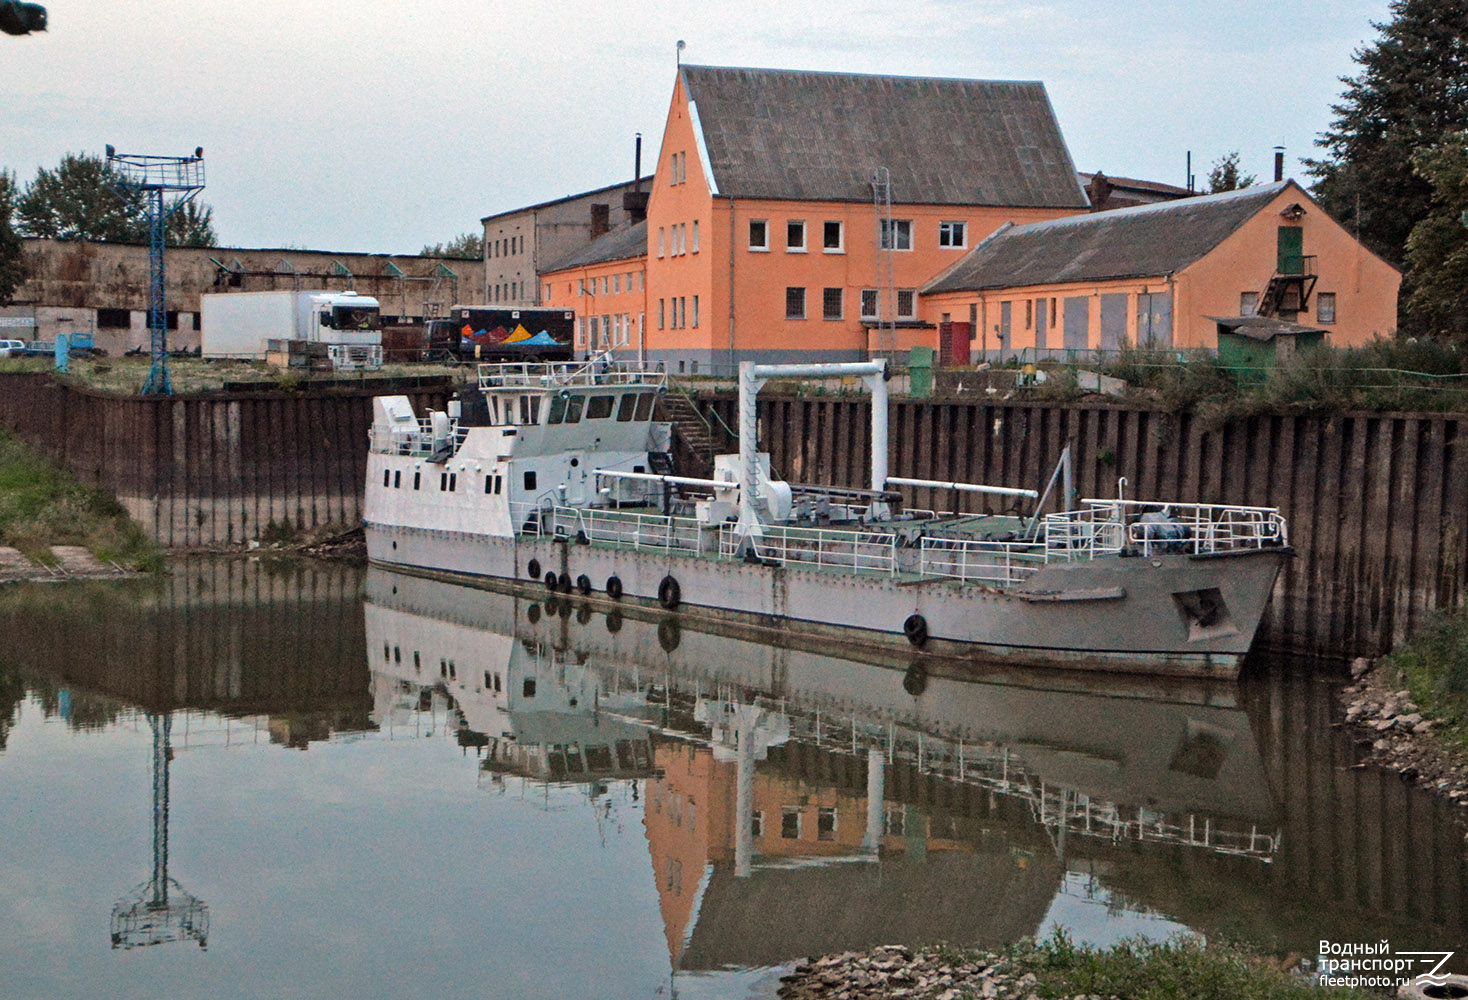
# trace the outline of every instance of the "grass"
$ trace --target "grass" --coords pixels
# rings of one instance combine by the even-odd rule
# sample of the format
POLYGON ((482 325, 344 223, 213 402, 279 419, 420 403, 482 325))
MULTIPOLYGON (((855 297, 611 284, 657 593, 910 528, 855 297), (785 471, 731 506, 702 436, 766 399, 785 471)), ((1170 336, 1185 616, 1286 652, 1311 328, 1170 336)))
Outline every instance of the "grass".
POLYGON ((1062 930, 1039 944, 1017 946, 1011 954, 1018 973, 1031 972, 1038 978, 1033 992, 1048 998, 1088 995, 1144 1000, 1357 1000, 1373 995, 1363 991, 1340 988, 1322 988, 1255 955, 1235 947, 1204 942, 1195 937, 1179 936, 1164 942, 1126 941, 1105 950, 1075 945, 1062 930))
POLYGON ((0 431, 0 543, 15 547, 37 562, 53 563, 50 545, 80 545, 102 560, 145 571, 158 571, 163 565, 161 552, 128 517, 119 503, 106 492, 81 485, 70 474, 39 457, 8 432, 0 431))
POLYGON ((1468 606, 1449 612, 1439 612, 1430 617, 1414 635, 1385 658, 1382 665, 1411 693, 1412 700, 1429 716, 1442 724, 1437 735, 1468 753, 1468 606))
MULTIPOLYGON (((283 370, 260 362, 238 361, 205 361, 199 358, 170 358, 169 367, 170 380, 176 393, 217 391, 227 382, 258 383, 260 388, 297 391, 316 379, 336 381, 361 376, 373 378, 463 376, 473 369, 435 364, 386 364, 378 372, 364 373, 325 372, 318 375, 297 370, 283 370)), ((124 395, 138 394, 141 390, 152 364, 146 355, 87 359, 75 358, 71 360, 68 374, 62 377, 75 384, 99 391, 124 395)), ((0 358, 0 372, 46 372, 54 370, 53 359, 38 357, 0 358)))

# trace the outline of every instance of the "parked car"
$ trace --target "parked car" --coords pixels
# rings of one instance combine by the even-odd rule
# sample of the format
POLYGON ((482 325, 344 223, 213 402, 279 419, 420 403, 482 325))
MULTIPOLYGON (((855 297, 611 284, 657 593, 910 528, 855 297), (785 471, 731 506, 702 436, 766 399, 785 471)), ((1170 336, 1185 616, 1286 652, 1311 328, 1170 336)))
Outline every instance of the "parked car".
POLYGON ((7 357, 24 353, 26 345, 23 341, 12 339, 4 339, 0 341, 0 357, 7 357))

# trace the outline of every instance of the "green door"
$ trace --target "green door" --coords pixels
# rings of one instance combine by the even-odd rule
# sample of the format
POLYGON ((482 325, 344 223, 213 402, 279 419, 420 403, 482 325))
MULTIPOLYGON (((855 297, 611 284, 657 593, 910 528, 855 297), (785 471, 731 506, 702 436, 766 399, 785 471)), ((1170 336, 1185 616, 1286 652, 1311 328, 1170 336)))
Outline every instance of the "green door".
POLYGON ((1281 226, 1278 230, 1277 255, 1277 274, 1295 275, 1303 273, 1303 228, 1295 226, 1281 226))

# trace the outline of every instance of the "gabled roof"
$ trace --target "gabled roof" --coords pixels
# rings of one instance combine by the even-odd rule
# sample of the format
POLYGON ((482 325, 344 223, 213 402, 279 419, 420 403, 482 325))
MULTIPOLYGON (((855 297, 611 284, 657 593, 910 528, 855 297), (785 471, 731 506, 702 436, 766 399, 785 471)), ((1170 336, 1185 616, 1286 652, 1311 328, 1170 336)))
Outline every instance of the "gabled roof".
POLYGON ((1291 336, 1303 334, 1328 334, 1326 330, 1320 327, 1307 326, 1273 317, 1249 316, 1230 316, 1228 317, 1209 317, 1221 327, 1232 333, 1260 341, 1267 342, 1278 336, 1291 336))
POLYGON ((1269 203, 1294 182, 1286 181, 1225 193, 1076 216, 1000 229, 922 289, 924 294, 1109 279, 1164 276, 1175 273, 1207 254, 1269 203))
POLYGON ((893 203, 1082 208, 1088 204, 1043 85, 1037 82, 986 81, 684 65, 680 71, 685 90, 696 111, 695 124, 718 195, 760 199, 871 202, 873 173, 879 166, 889 169, 893 203))
POLYGON ((553 199, 492 214, 481 218, 481 225, 494 219, 546 208, 579 199, 614 192, 620 189, 632 188, 636 186, 643 186, 645 190, 650 190, 654 177, 650 174, 641 178, 615 183, 587 191, 563 196, 553 199))
POLYGON ((542 274, 601 263, 638 258, 647 255, 647 224, 645 220, 636 224, 609 232, 569 255, 551 263, 540 270, 542 274))

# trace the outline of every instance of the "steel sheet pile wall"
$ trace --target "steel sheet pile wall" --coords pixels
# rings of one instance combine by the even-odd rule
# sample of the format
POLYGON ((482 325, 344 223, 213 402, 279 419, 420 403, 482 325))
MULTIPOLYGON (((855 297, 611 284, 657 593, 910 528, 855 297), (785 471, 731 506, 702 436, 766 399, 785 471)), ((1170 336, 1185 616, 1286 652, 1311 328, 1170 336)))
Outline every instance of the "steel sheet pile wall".
MULTIPOLYGON (((295 532, 331 525, 354 526, 360 521, 368 428, 372 418, 372 394, 368 392, 313 394, 271 392, 165 397, 116 397, 74 388, 37 375, 0 374, 0 422, 35 449, 71 469, 83 481, 111 491, 151 537, 168 547, 204 547, 239 543, 266 535, 271 524, 295 532)), ((416 407, 443 406, 443 390, 408 390, 416 407)))
MULTIPOLYGON (((1380 651, 1404 636, 1426 610, 1462 603, 1468 581, 1468 414, 1265 415, 1212 425, 1193 415, 1138 409, 1017 403, 992 404, 902 400, 892 404, 890 469, 894 476, 1041 488, 1067 439, 1072 441, 1080 497, 1115 497, 1118 479, 1125 476, 1127 496, 1282 507, 1289 520, 1292 543, 1299 552, 1278 586, 1266 641, 1325 652, 1380 651)), ((795 482, 866 486, 870 404, 860 397, 803 398, 771 396, 760 398, 761 447, 769 450, 777 474, 795 482)), ((910 506, 974 511, 984 502, 980 497, 907 489, 910 506)), ((731 420, 733 401, 720 398, 703 403, 731 420)))

